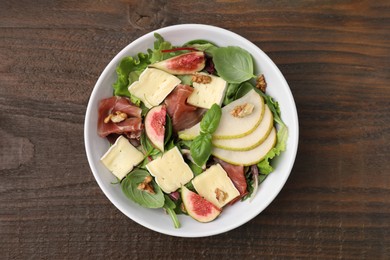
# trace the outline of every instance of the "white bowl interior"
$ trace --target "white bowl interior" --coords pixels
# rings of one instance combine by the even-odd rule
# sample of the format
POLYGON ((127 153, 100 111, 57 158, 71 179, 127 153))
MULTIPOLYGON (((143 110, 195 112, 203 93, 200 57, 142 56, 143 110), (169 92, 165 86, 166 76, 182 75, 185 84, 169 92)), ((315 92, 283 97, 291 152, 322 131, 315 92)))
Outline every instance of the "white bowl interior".
POLYGON ((298 144, 298 117, 293 97, 288 85, 280 71, 267 55, 251 42, 232 32, 217 27, 195 24, 185 24, 163 28, 149 33, 131 43, 115 56, 105 69, 99 78, 92 92, 88 105, 85 120, 85 145, 87 157, 92 171, 97 182, 104 193, 113 204, 127 216, 136 222, 152 230, 169 235, 184 237, 200 237, 214 235, 228 231, 242 225, 256 216, 266 208, 278 194, 284 185, 292 169, 296 156, 298 144), (139 52, 146 52, 147 48, 152 48, 155 40, 154 32, 161 34, 165 39, 175 45, 181 45, 188 41, 196 39, 203 39, 211 41, 220 46, 240 46, 251 53, 255 62, 255 67, 260 69, 260 72, 264 74, 268 85, 267 92, 279 102, 283 120, 289 128, 289 136, 286 150, 280 157, 274 171, 260 186, 256 196, 251 202, 247 201, 236 203, 232 206, 225 208, 221 215, 214 221, 209 223, 200 223, 185 215, 178 215, 182 228, 175 229, 169 216, 164 213, 162 209, 147 209, 137 205, 124 196, 119 185, 110 184, 116 181, 115 177, 104 167, 100 161, 101 156, 106 152, 109 146, 108 141, 98 136, 97 131, 98 104, 100 100, 111 96, 113 92, 112 85, 116 78, 115 68, 122 58, 126 56, 133 56, 139 52))

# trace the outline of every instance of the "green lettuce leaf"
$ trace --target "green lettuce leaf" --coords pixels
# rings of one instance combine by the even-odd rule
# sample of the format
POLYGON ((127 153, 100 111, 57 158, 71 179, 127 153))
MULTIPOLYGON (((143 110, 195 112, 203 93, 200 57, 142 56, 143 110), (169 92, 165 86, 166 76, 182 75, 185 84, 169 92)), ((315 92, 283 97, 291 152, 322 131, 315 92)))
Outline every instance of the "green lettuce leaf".
POLYGON ((150 63, 152 64, 169 58, 172 57, 172 53, 167 52, 167 53, 162 52, 162 50, 166 50, 174 48, 173 47, 171 43, 164 40, 164 39, 160 34, 156 33, 154 35, 156 39, 156 41, 154 43, 154 50, 148 49, 148 51, 150 58, 150 63))
POLYGON ((288 135, 288 130, 286 126, 287 125, 283 125, 278 129, 277 136, 277 142, 274 148, 269 151, 266 155, 264 159, 257 164, 259 170, 262 174, 266 174, 266 175, 270 173, 274 170, 271 164, 270 160, 274 158, 276 156, 280 155, 280 153, 286 149, 286 143, 288 135))
POLYGON ((255 90, 265 99, 266 103, 272 112, 274 117, 274 121, 278 124, 277 138, 277 142, 274 148, 269 151, 266 155, 264 159, 257 164, 258 167, 261 174, 270 174, 273 170, 270 160, 279 155, 283 150, 285 152, 288 135, 288 128, 282 120, 280 116, 280 111, 279 104, 270 96, 265 94, 259 90, 255 88, 255 90))
POLYGON ((139 53, 134 57, 129 56, 122 59, 116 69, 117 75, 117 80, 113 85, 114 91, 114 95, 119 96, 125 96, 129 97, 134 104, 140 106, 141 100, 136 97, 131 95, 128 90, 128 86, 139 79, 140 74, 146 69, 149 64, 169 58, 173 54, 160 52, 163 50, 172 48, 171 43, 165 41, 161 35, 155 33, 154 35, 156 39, 153 50, 148 49, 148 53, 139 53))
POLYGON ((131 56, 123 58, 119 64, 116 69, 117 76, 117 80, 113 85, 114 91, 114 95, 119 96, 126 96, 131 98, 131 94, 129 93, 128 88, 129 84, 135 81, 138 80, 140 74, 150 63, 149 59, 149 55, 144 53, 138 53, 137 57, 131 57, 131 56))

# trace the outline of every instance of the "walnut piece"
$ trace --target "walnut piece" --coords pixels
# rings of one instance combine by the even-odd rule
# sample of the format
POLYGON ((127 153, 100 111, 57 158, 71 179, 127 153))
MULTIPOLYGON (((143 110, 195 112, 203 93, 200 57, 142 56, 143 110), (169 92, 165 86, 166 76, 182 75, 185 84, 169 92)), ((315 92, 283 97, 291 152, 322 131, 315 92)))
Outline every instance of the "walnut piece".
POLYGON ((207 84, 211 82, 212 80, 212 78, 210 76, 197 73, 192 75, 192 81, 198 83, 207 84))
POLYGON ((222 203, 228 198, 228 194, 222 190, 218 188, 215 189, 216 199, 221 203, 222 203))
POLYGON ((152 177, 149 175, 145 177, 143 182, 138 185, 137 188, 139 190, 145 191, 150 193, 151 194, 155 194, 155 192, 152 185, 151 186, 152 177))
POLYGON ((232 116, 240 118, 242 118, 246 116, 251 114, 253 112, 254 106, 253 104, 249 103, 245 103, 241 105, 238 105, 230 112, 232 116))
POLYGON ((116 111, 115 114, 110 114, 104 119, 104 123, 109 123, 110 121, 114 123, 118 123, 123 121, 127 118, 127 114, 120 111, 116 111))
POLYGON ((265 80, 264 74, 261 74, 256 80, 256 88, 260 89, 264 94, 266 92, 266 88, 267 84, 265 80))

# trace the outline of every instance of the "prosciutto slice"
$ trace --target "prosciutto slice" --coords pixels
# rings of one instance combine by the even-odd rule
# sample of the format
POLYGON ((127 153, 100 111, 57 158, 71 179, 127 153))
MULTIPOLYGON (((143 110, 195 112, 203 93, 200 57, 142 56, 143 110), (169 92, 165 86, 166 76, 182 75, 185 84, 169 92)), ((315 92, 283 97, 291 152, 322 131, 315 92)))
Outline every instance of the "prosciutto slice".
POLYGON ((217 158, 215 158, 215 161, 217 161, 227 173, 229 177, 232 181, 235 187, 236 187, 240 194, 240 196, 236 199, 231 202, 231 204, 247 194, 247 184, 246 179, 244 173, 244 166, 240 165, 239 166, 230 164, 224 161, 217 158))
POLYGON ((205 112, 205 110, 188 104, 186 101, 193 91, 194 90, 191 86, 179 84, 167 97, 165 100, 165 103, 167 108, 167 112, 171 118, 172 122, 173 130, 177 132, 191 127, 200 121, 202 117, 205 112))
POLYGON ((142 121, 141 114, 142 110, 138 107, 131 103, 129 99, 124 97, 114 96, 109 98, 101 100, 99 104, 98 129, 98 136, 105 137, 111 134, 124 134, 130 138, 139 138, 141 134, 143 126, 142 121), (104 119, 111 114, 113 114, 118 111, 127 114, 128 118, 123 121, 118 123, 114 123, 110 121, 105 124, 104 119))

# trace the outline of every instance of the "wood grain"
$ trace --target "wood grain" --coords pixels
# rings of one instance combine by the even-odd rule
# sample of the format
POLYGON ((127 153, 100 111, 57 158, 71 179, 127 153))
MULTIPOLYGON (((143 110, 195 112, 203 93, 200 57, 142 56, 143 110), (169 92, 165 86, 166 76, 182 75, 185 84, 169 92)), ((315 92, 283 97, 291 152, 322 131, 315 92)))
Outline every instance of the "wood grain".
POLYGON ((2 0, 0 5, 0 251, 3 259, 181 259, 218 258, 257 259, 261 258, 328 259, 390 259, 390 253, 390 87, 390 3, 386 1, 124 1, 14 1, 2 0), (95 82, 106 65, 129 42, 150 31, 165 26, 182 23, 204 23, 226 28, 251 40, 271 57, 287 79, 296 101, 300 123, 300 142, 296 163, 284 189, 267 209, 248 223, 232 231, 212 237, 189 239, 166 236, 147 229, 128 219, 113 206, 100 190, 90 171, 84 150, 83 133, 85 109, 95 82))

